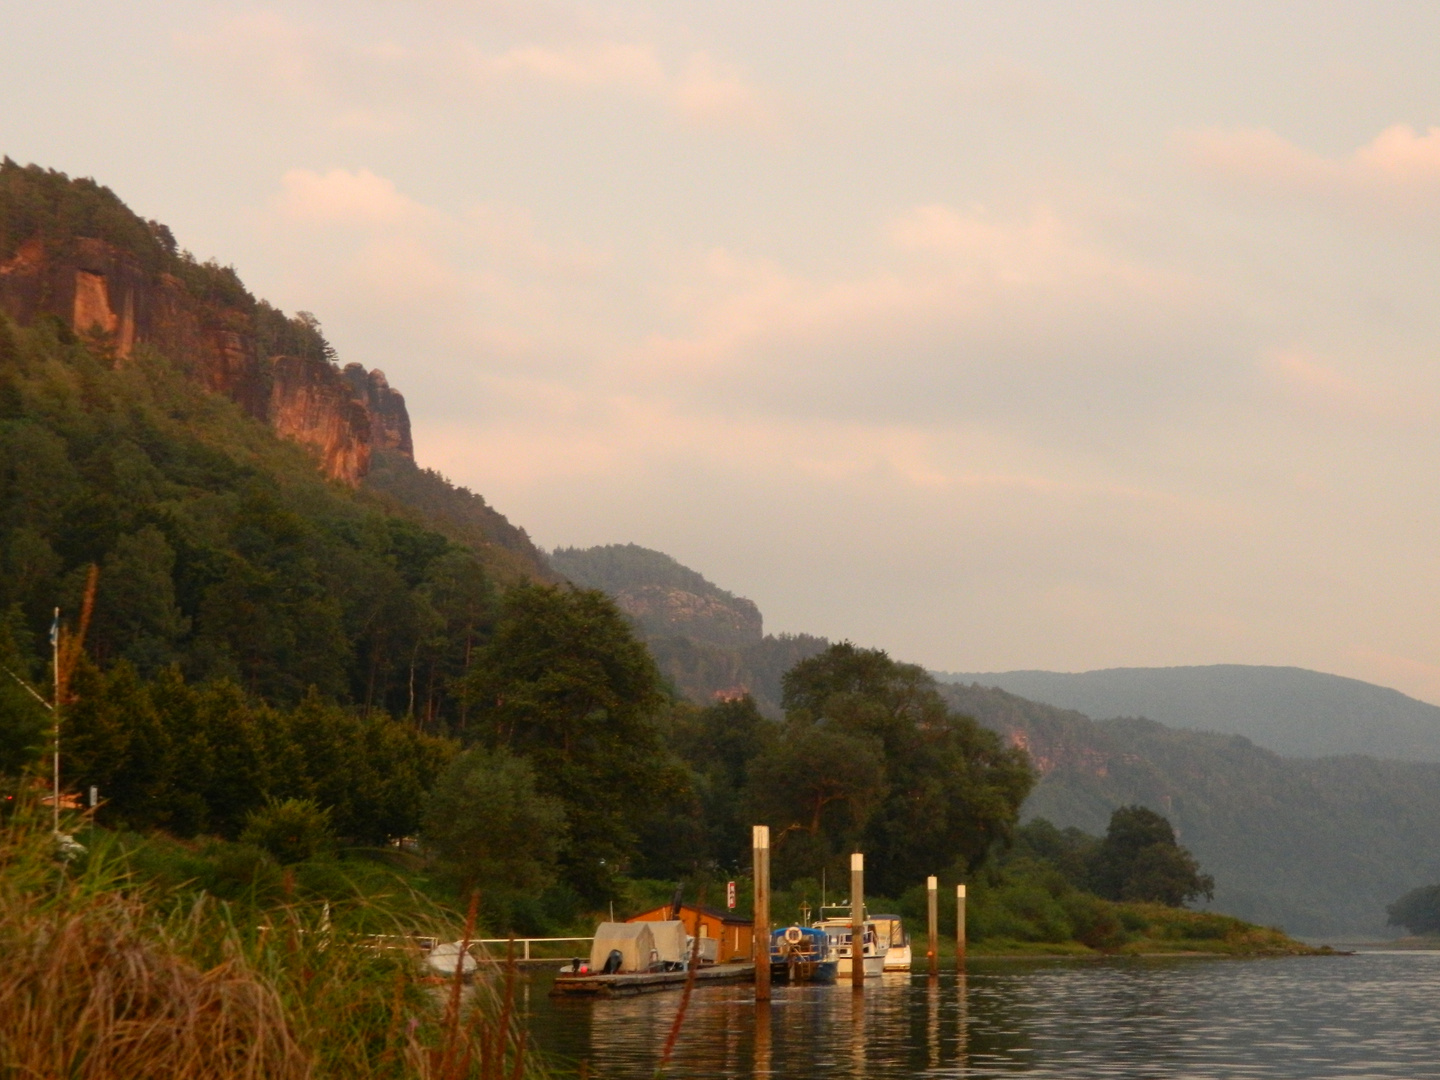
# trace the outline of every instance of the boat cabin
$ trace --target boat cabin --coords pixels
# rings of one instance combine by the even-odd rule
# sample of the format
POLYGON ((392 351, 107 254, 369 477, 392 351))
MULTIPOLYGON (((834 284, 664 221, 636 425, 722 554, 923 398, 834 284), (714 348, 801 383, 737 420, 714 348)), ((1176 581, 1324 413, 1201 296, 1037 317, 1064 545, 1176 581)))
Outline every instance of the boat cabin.
MULTIPOLYGON (((753 920, 739 918, 727 910, 682 903, 678 917, 690 936, 701 938, 702 955, 706 961, 721 963, 753 960, 753 920), (711 948, 706 941, 714 941, 712 960, 711 948)), ((671 920, 673 909, 669 903, 632 916, 626 922, 657 922, 671 920)))

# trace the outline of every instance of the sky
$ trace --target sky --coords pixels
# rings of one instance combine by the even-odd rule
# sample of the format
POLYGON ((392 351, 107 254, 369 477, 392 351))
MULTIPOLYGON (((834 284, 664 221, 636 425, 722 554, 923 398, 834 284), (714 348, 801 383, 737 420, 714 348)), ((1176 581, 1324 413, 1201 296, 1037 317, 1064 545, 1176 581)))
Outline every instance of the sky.
POLYGON ((632 542, 664 551, 761 607, 769 630, 843 637, 940 670, 972 671, 1230 663, 1291 664, 1368 680, 1440 702, 1440 64, 1440 7, 1432 3, 1144 2, 555 2, 544 0, 290 0, 286 3, 53 0, 9 9, 0 39, 0 154, 100 180, 199 256, 234 265, 257 296, 316 313, 343 360, 382 368, 410 405, 418 460, 478 492, 544 547, 632 542))

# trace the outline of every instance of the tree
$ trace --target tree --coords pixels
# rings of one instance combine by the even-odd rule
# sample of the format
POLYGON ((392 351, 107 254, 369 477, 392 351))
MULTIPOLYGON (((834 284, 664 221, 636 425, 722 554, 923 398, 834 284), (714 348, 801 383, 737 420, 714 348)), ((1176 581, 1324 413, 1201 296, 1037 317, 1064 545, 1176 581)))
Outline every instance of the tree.
POLYGON ((854 808, 865 810, 864 821, 850 819, 843 825, 856 833, 843 837, 821 819, 832 856, 854 842, 867 852, 867 878, 878 892, 900 893, 931 873, 954 867, 960 872, 974 872, 996 845, 1008 841, 1034 777, 1023 749, 1003 746, 998 736, 968 718, 949 711, 933 679, 920 667, 895 661, 882 650, 861 649, 844 641, 796 664, 783 678, 783 700, 792 730, 813 729, 873 746, 883 764, 883 780, 873 798, 855 801, 854 808))
POLYGON ((565 809, 560 800, 539 793, 532 765, 505 750, 473 747, 454 759, 432 792, 425 812, 422 838, 444 872, 467 891, 477 885, 535 892, 552 884, 566 833, 565 809))
POLYGON ((1210 875, 1201 873, 1193 855, 1177 843, 1173 827, 1164 817, 1142 806, 1132 805, 1116 809, 1112 814, 1106 836, 1091 855, 1089 879, 1093 891, 1104 898, 1119 901, 1156 902, 1178 907, 1196 897, 1213 897, 1214 881, 1210 875))
POLYGON ((1401 926, 1418 936, 1440 935, 1440 885, 1431 885, 1411 890, 1387 907, 1388 925, 1401 926))
POLYGON ((876 810, 887 794, 885 757, 879 742, 829 727, 793 723, 772 749, 758 758, 751 767, 749 801, 759 818, 769 823, 775 832, 776 871, 785 879, 818 875, 824 865, 857 845, 876 810))
POLYGON ((476 656, 466 683, 469 714, 468 737, 490 748, 504 748, 533 764, 539 790, 564 802, 571 839, 561 858, 566 879, 586 898, 599 901, 610 893, 612 875, 636 850, 639 834, 657 807, 685 798, 685 773, 663 747, 656 717, 665 700, 653 660, 613 602, 600 592, 524 583, 511 588, 504 596, 492 638, 476 656))
POLYGON ((699 797, 703 853, 716 864, 736 871, 744 866, 750 851, 750 824, 746 795, 753 763, 774 744, 780 735, 780 726, 762 716, 749 695, 700 708, 679 704, 670 741, 693 771, 692 783, 699 797))

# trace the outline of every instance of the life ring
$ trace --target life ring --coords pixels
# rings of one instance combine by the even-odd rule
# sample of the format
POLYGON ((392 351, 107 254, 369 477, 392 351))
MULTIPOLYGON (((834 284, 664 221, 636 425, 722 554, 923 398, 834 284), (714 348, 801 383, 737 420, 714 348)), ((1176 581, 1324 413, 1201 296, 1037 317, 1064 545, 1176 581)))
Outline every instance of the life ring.
POLYGON ((786 929, 784 936, 786 942, 792 945, 796 945, 800 943, 803 938, 803 931, 797 926, 792 926, 786 929))

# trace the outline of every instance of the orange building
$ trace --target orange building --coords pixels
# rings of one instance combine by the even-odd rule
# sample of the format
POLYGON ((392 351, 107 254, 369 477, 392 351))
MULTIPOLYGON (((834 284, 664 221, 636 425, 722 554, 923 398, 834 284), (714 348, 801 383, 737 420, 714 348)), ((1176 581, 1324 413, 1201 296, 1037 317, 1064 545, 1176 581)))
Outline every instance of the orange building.
MULTIPOLYGON (((679 917, 689 935, 716 940, 716 962, 748 961, 752 960, 753 920, 740 918, 723 909, 682 904, 679 917)), ((651 921, 665 921, 672 918, 672 905, 667 904, 630 917, 626 922, 651 921)))

